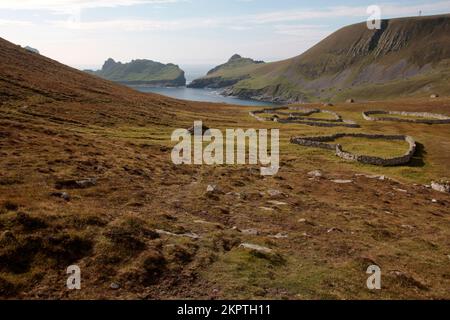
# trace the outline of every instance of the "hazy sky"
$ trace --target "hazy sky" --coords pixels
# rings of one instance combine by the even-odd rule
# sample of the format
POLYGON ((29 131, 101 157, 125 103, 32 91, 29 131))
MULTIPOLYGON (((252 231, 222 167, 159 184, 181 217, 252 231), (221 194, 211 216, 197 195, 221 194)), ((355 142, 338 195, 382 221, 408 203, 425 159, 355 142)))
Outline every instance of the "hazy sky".
POLYGON ((235 53, 261 60, 270 61, 287 58, 298 55, 337 29, 348 24, 364 21, 370 16, 366 12, 367 6, 375 4, 381 6, 383 18, 417 15, 420 10, 426 15, 450 12, 450 1, 410 0, 397 0, 382 2, 372 1, 334 1, 318 0, 312 1, 284 0, 60 0, 0 0, 0 36, 16 44, 33 46, 43 54, 66 64, 77 67, 89 67, 100 66, 109 57, 125 62, 135 58, 144 58, 180 64, 220 64, 235 53))

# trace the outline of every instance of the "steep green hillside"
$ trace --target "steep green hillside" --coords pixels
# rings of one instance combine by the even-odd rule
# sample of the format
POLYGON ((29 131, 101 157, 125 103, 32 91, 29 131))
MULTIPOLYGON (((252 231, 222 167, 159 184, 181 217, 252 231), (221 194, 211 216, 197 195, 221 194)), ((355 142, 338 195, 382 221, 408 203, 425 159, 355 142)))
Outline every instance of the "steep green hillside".
POLYGON ((103 78, 114 81, 127 84, 138 85, 172 86, 184 86, 186 83, 184 72, 176 65, 170 63, 166 65, 161 63, 143 59, 135 60, 128 63, 115 62, 113 59, 109 58, 104 64, 101 70, 97 71, 87 71, 103 78))
POLYGON ((248 58, 244 58, 237 54, 235 54, 225 63, 214 68, 208 72, 206 76, 195 80, 187 86, 193 88, 221 88, 233 85, 249 77, 249 73, 265 63, 262 61, 258 61, 248 58))
MULTIPOLYGON (((428 97, 432 94, 447 95, 450 91, 450 15, 433 16, 383 20, 381 30, 369 30, 365 22, 345 27, 334 33, 298 57, 278 62, 254 66, 250 70, 246 67, 238 67, 233 70, 227 70, 227 74, 233 74, 233 78, 241 80, 226 86, 225 94, 260 100, 266 100, 286 102, 322 101, 341 101, 350 98, 365 100, 377 100, 404 97, 428 97)), ((212 74, 207 77, 216 76, 212 74)))

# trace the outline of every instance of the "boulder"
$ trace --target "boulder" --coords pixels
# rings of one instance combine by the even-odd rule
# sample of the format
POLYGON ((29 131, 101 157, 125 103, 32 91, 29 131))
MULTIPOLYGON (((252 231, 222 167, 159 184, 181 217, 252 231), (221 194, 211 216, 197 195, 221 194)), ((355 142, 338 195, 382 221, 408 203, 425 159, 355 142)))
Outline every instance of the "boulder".
POLYGON ((353 182, 353 180, 347 180, 335 179, 337 180, 332 180, 332 182, 339 184, 348 184, 353 182))
POLYGON ((275 198, 281 197, 284 194, 281 191, 273 189, 270 189, 266 192, 268 193, 270 197, 275 198))
POLYGON ((249 243, 241 243, 239 247, 256 251, 264 253, 272 253, 273 251, 272 249, 258 245, 249 243))
POLYGON ((277 233, 276 235, 272 235, 268 236, 271 238, 280 239, 285 239, 289 237, 287 233, 283 232, 279 232, 281 233, 277 233))
POLYGON ((431 184, 431 188, 436 191, 446 193, 450 193, 450 182, 448 181, 444 181, 434 182, 434 180, 431 184))
POLYGON ((319 170, 314 170, 309 172, 308 171, 307 175, 312 177, 316 177, 319 178, 323 176, 323 173, 319 170))

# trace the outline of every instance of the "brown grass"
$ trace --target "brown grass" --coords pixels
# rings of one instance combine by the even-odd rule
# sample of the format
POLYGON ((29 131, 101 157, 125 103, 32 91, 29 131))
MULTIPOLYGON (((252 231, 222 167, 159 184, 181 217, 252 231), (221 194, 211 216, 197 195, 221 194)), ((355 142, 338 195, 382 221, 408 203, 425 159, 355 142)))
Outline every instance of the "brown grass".
POLYGON ((0 154, 0 297, 5 298, 34 299, 117 299, 209 298, 336 299, 401 299, 406 298, 449 299, 449 196, 432 191, 421 185, 448 174, 450 132, 445 125, 433 126, 398 123, 373 123, 362 120, 361 111, 381 108, 412 111, 424 110, 449 114, 450 101, 443 99, 432 101, 402 101, 357 105, 337 105, 331 109, 362 124, 362 129, 344 129, 353 132, 399 133, 413 135, 423 146, 412 165, 393 168, 381 168, 345 162, 326 151, 299 147, 288 143, 290 136, 334 133, 336 129, 258 122, 248 115, 249 108, 216 104, 183 102, 154 95, 145 95, 75 71, 2 43, 0 52, 13 53, 21 58, 4 65, 4 55, 0 56, 1 111, 0 154), (172 129, 190 127, 194 120, 202 120, 210 128, 254 128, 277 127, 281 129, 281 170, 275 177, 261 177, 257 166, 174 166, 170 159, 172 129), (365 287, 366 269, 371 263, 382 267, 382 291, 372 292, 365 287), (60 179, 79 179, 97 177, 97 184, 85 189, 56 190, 55 184, 60 179), (80 265, 82 272, 82 291, 66 290, 66 267, 71 264, 80 265), (243 241, 272 248, 273 255, 260 254, 238 247, 243 241), (207 184, 216 184, 222 191, 214 196, 206 195, 207 184), (386 175, 394 180, 382 180, 356 175, 361 173, 386 175), (324 177, 311 180, 307 173, 314 169, 322 169, 324 177), (64 191, 70 194, 70 202, 52 195, 56 191, 64 191), (335 184, 332 179, 352 179, 352 184, 335 184), (283 193, 274 200, 268 193, 269 188, 283 193), (238 230, 258 229, 258 235, 249 235, 238 230), (30 67, 24 70, 19 61, 28 61, 30 67), (110 289, 112 281, 121 285, 118 290, 110 289), (288 238, 272 238, 279 233, 286 233, 288 238), (21 71, 26 82, 15 79, 21 71))

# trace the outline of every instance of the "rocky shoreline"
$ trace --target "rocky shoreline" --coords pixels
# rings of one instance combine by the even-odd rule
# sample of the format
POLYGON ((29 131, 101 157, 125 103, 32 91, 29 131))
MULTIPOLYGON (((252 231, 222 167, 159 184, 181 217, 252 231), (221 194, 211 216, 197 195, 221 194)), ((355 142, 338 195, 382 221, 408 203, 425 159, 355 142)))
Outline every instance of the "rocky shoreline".
POLYGON ((305 100, 298 98, 285 97, 276 95, 272 95, 268 94, 265 88, 256 90, 252 89, 236 89, 232 87, 228 87, 223 89, 221 95, 225 96, 236 97, 242 99, 248 100, 252 100, 264 102, 269 102, 277 104, 289 104, 305 102, 305 100))

